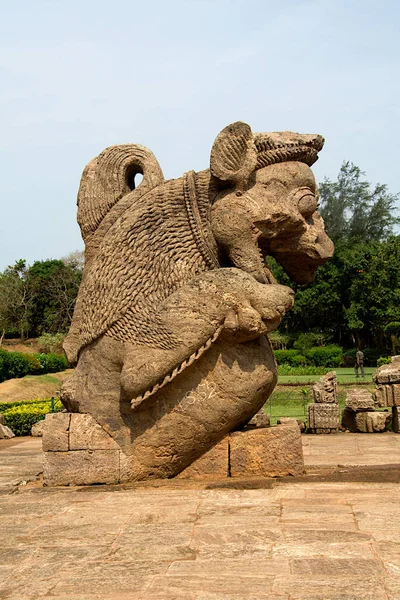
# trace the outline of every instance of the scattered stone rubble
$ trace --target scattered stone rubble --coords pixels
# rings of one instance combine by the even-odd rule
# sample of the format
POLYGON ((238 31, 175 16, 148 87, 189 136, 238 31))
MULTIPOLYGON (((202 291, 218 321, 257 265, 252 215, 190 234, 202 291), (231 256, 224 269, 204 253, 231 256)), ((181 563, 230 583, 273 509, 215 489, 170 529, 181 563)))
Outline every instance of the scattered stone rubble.
POLYGON ((337 433, 339 429, 339 410, 337 390, 337 378, 335 371, 328 373, 320 378, 320 380, 312 387, 314 403, 308 405, 308 426, 311 433, 322 434, 337 433))
POLYGON ((371 433, 384 431, 391 420, 391 415, 387 413, 375 412, 376 403, 371 393, 367 389, 353 388, 348 391, 346 396, 345 407, 342 414, 342 427, 352 432, 371 433))
POLYGON ((376 370, 373 377, 376 384, 375 398, 378 405, 382 407, 392 408, 392 428, 395 433, 400 433, 400 356, 392 356, 390 364, 383 365, 376 370))

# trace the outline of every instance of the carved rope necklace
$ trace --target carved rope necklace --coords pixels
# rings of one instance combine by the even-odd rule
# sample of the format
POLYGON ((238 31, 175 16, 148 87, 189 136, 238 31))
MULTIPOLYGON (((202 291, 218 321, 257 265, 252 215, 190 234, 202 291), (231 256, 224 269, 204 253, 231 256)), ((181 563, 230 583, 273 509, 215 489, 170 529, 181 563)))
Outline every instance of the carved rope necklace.
POLYGON ((184 199, 190 227, 197 245, 209 269, 213 270, 221 267, 220 266, 217 253, 209 242, 211 234, 210 230, 207 232, 203 224, 198 206, 194 171, 190 171, 184 174, 183 179, 184 199))

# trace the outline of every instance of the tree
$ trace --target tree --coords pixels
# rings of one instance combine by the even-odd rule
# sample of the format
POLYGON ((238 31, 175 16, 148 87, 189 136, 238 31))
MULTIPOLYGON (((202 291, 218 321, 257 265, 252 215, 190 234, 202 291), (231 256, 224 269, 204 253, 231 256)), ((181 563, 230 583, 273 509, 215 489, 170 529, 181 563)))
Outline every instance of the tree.
POLYGON ((23 340, 28 333, 29 329, 29 319, 32 303, 32 299, 27 281, 27 273, 26 260, 17 260, 14 266, 9 266, 0 276, 0 345, 4 336, 7 331, 17 331, 23 340))
POLYGON ((67 264, 61 260, 47 260, 45 261, 36 261, 29 269, 27 279, 32 298, 32 310, 30 316, 30 329, 34 336, 46 332, 66 332, 70 324, 79 287, 82 277, 82 270, 77 261, 67 264))
POLYGON ((399 195, 394 195, 389 193, 386 185, 378 184, 372 189, 371 184, 364 179, 365 174, 359 167, 348 161, 344 161, 338 175, 337 181, 333 182, 326 178, 319 186, 320 198, 320 211, 324 219, 327 233, 335 242, 340 240, 351 241, 382 241, 393 234, 395 225, 400 223, 400 219, 396 215, 397 209, 396 204, 399 199, 399 195))

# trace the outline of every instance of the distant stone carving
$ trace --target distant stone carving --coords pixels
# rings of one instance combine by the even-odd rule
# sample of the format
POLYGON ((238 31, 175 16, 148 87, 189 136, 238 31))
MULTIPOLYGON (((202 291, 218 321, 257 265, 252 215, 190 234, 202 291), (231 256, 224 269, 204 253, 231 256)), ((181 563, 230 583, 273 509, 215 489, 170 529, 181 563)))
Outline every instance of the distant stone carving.
POLYGON ((166 181, 154 155, 144 147, 130 144, 107 148, 84 169, 78 196, 78 219, 85 244, 85 269, 71 328, 64 346, 69 360, 77 365, 72 376, 63 385, 61 399, 69 412, 89 413, 118 446, 126 458, 129 473, 124 480, 175 476, 229 433, 245 425, 266 401, 277 381, 276 366, 267 334, 276 328, 293 303, 293 291, 276 283, 264 260, 267 255, 275 258, 294 281, 305 285, 313 280, 317 268, 333 255, 333 244, 324 232, 323 222, 318 212, 318 190, 310 167, 324 144, 321 136, 290 133, 253 133, 248 125, 239 122, 226 127, 216 138, 211 153, 210 168, 197 173, 190 171, 179 179, 166 181), (137 173, 143 173, 143 181, 135 188, 134 180, 137 173))
POLYGON ((322 376, 316 384, 312 388, 314 404, 308 404, 308 422, 309 430, 313 433, 320 434, 337 433, 339 429, 339 410, 337 390, 337 377, 336 372, 332 371, 322 376))

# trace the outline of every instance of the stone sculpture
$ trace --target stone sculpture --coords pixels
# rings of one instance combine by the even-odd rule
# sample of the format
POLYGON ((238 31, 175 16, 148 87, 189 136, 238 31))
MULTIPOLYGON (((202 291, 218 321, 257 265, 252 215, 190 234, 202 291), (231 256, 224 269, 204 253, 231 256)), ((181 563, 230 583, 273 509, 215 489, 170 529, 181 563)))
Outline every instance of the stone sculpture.
POLYGON ((322 376, 316 384, 312 388, 314 403, 308 405, 308 423, 309 429, 312 433, 321 434, 337 433, 339 429, 339 411, 337 385, 337 376, 335 370, 322 376))
POLYGON ((392 428, 395 433, 400 433, 400 356, 391 356, 391 363, 383 365, 376 370, 373 376, 376 386, 375 395, 377 403, 382 407, 392 408, 392 428))
POLYGON ((64 382, 61 399, 69 413, 89 413, 126 457, 128 479, 175 476, 218 442, 226 434, 245 425, 263 405, 277 383, 276 366, 267 333, 276 328, 293 303, 293 293, 288 287, 277 285, 264 260, 267 255, 275 258, 294 281, 304 284, 312 282, 317 268, 333 255, 333 244, 326 234, 319 214, 317 186, 310 168, 323 146, 322 136, 291 133, 253 133, 248 125, 238 122, 226 127, 216 138, 211 153, 210 168, 199 173, 189 172, 179 179, 166 181, 152 152, 141 146, 130 144, 108 148, 85 167, 78 195, 78 219, 85 244, 85 269, 71 328, 64 347, 71 363, 78 363, 73 374, 64 382), (134 177, 142 172, 143 181, 135 188, 134 177))

